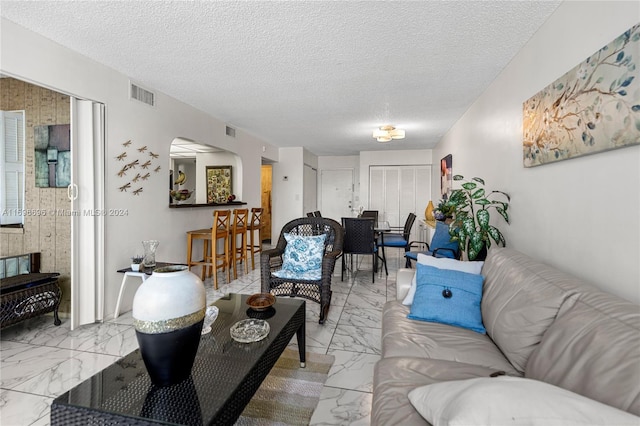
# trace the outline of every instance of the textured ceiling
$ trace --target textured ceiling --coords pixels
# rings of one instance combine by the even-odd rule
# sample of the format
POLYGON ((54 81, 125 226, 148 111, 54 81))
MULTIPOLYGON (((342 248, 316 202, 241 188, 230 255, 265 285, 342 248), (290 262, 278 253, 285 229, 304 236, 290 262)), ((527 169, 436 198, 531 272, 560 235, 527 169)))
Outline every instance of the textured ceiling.
POLYGON ((433 146, 486 88, 557 7, 561 1, 292 1, 286 2, 256 1, 0 1, 0 14, 6 18, 123 73, 143 86, 165 93, 210 114, 232 126, 249 132, 280 147, 303 146, 318 155, 354 155, 361 151, 387 149, 425 149, 433 146), (380 145, 370 136, 373 129, 387 123, 406 129, 406 139, 380 145))

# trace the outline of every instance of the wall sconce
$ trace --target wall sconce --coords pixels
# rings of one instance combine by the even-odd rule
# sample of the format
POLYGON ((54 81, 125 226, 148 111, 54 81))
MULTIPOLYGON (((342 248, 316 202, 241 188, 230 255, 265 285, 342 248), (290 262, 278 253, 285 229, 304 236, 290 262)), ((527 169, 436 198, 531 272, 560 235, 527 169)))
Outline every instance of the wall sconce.
POLYGON ((389 142, 394 139, 401 139, 405 138, 405 130, 401 129, 397 129, 393 126, 387 125, 373 131, 373 137, 379 142, 384 143, 389 142))

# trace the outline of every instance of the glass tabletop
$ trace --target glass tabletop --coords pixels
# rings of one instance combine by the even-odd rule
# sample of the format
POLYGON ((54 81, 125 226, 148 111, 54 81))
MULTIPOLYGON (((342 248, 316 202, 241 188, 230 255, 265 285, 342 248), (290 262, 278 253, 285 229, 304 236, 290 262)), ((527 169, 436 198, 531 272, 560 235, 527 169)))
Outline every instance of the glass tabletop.
POLYGON ((374 230, 377 232, 385 232, 390 230, 390 226, 388 221, 377 221, 374 225, 374 230))
MULTIPOLYGON (((152 274, 154 269, 162 267, 178 265, 186 265, 182 263, 159 262, 156 262, 156 265, 152 267, 144 267, 144 265, 140 265, 140 270, 135 272, 145 273, 146 275, 150 275, 152 274)), ((133 272, 130 266, 129 268, 125 268, 117 270, 117 272, 122 273, 129 272, 133 272)))

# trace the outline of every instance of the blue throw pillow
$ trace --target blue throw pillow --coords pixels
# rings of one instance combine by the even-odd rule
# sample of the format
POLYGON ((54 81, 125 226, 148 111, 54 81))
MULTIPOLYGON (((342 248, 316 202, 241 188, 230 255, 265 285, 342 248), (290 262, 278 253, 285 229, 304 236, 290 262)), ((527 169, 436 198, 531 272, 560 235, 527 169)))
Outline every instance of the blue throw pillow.
POLYGON ((446 223, 439 221, 436 222, 436 227, 430 246, 431 252, 435 251, 436 249, 440 249, 444 248, 453 250, 454 251, 446 250, 439 250, 436 255, 439 257, 443 257, 454 258, 454 252, 457 253, 458 251, 459 245, 457 241, 450 241, 449 227, 446 223))
POLYGON ((408 318, 416 320, 435 322, 462 327, 484 334, 486 333, 482 320, 480 304, 482 296, 483 276, 478 274, 473 274, 452 270, 441 269, 418 263, 416 275, 417 288, 408 318))
POLYGON ((281 278, 295 278, 305 280, 318 280, 321 275, 322 262, 325 249, 325 244, 326 234, 314 236, 301 236, 285 232, 284 237, 287 243, 283 257, 283 264, 281 270, 274 272, 274 275, 281 278))

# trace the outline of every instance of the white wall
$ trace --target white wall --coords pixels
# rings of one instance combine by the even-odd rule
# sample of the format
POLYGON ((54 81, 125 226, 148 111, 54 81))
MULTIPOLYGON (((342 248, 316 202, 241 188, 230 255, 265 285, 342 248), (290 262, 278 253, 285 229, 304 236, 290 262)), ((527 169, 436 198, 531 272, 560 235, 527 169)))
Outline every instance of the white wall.
MULTIPOLYGON (((242 191, 243 185, 242 179, 243 173, 243 169, 241 159, 236 155, 226 152, 217 152, 215 153, 200 153, 196 155, 196 178, 197 182, 196 197, 196 203, 207 203, 206 170, 206 166, 223 166, 227 165, 232 167, 232 194, 236 195, 238 200, 244 200, 242 191)), ((254 205, 251 207, 256 207, 259 205, 254 205)))
POLYGON ((171 187, 167 186, 168 190, 187 190, 194 191, 191 197, 187 200, 187 204, 198 203, 197 196, 198 192, 196 188, 197 186, 201 186, 204 184, 197 185, 196 160, 192 158, 171 159, 170 169, 174 172, 173 178, 174 182, 178 177, 178 171, 181 171, 188 177, 184 183, 177 186, 175 184, 171 187))
MULTIPOLYGON (((157 106, 153 108, 128 99, 128 77, 50 41, 9 21, 1 19, 1 71, 11 76, 65 93, 104 103, 106 108, 106 209, 127 209, 127 217, 106 217, 105 310, 107 317, 112 315, 122 276, 114 271, 129 265, 130 256, 141 251, 141 240, 157 238, 160 242, 156 258, 162 261, 185 262, 186 230, 211 227, 212 208, 168 209, 168 169, 170 144, 175 137, 182 137, 225 149, 238 155, 242 161, 242 171, 239 177, 243 184, 242 199, 249 207, 260 206, 260 174, 262 157, 277 162, 278 149, 237 128, 235 139, 225 135, 225 123, 161 93, 157 93, 157 106), (138 196, 116 189, 123 183, 116 175, 121 166, 114 158, 123 151, 122 143, 130 139, 136 145, 147 145, 148 149, 160 155, 158 161, 163 170, 145 182, 143 192, 138 196)), ((129 309, 136 286, 132 285, 124 299, 123 310, 129 309)))
MULTIPOLYGON (((485 178, 488 189, 504 190, 511 195, 511 225, 501 226, 509 246, 587 280, 604 289, 632 301, 640 302, 640 145, 531 168, 523 168, 522 135, 522 103, 635 24, 640 20, 640 1, 620 2, 567 2, 563 3, 487 90, 445 136, 434 151, 434 158, 441 158, 449 153, 453 153, 453 172, 468 177, 479 176, 485 178)), ((434 167, 433 194, 439 194, 439 167, 434 167)))
POLYGON ((303 210, 304 216, 308 211, 317 211, 318 189, 318 157, 314 154, 305 149, 304 148, 303 153, 304 168, 303 166, 303 210))
POLYGON ((317 169, 318 167, 318 158, 316 155, 305 149, 302 150, 303 154, 303 163, 308 165, 313 168, 317 169))
POLYGON ((303 189, 303 212, 313 212, 318 210, 318 176, 317 169, 312 167, 308 164, 304 164, 303 173, 304 182, 303 189))
POLYGON ((304 178, 304 162, 305 156, 304 149, 300 147, 294 148, 280 148, 279 153, 279 161, 273 164, 272 185, 272 244, 276 243, 282 228, 289 221, 296 218, 302 217, 306 214, 303 210, 304 178))

